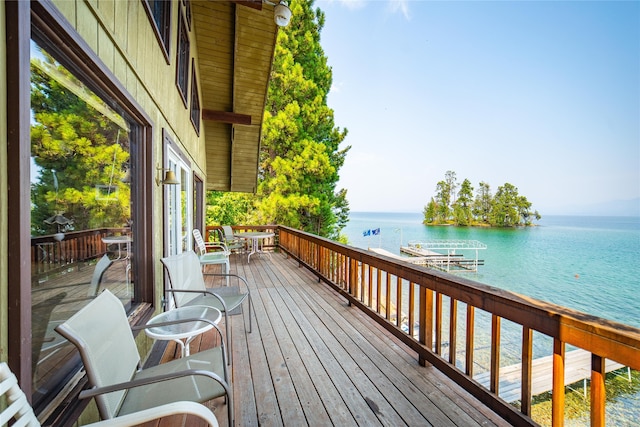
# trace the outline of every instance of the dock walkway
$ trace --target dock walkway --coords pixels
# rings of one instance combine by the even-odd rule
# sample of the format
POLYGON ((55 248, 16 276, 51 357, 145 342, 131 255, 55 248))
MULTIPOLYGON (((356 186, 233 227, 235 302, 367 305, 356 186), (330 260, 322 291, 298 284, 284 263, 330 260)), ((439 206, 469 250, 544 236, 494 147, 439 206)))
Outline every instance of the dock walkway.
MULTIPOLYGON (((586 396, 586 382, 591 374, 591 353, 581 349, 565 352, 565 387, 583 381, 583 389, 586 396)), ((500 397, 509 403, 521 400, 521 384, 522 364, 516 364, 500 368, 499 376, 500 380, 498 389, 500 397)), ((532 360, 532 397, 552 390, 553 355, 532 360)), ((487 388, 489 388, 490 378, 490 372, 485 372, 474 376, 474 379, 487 388)), ((605 365, 606 373, 625 368, 622 364, 607 359, 605 365)), ((631 369, 627 367, 629 376, 631 369)))

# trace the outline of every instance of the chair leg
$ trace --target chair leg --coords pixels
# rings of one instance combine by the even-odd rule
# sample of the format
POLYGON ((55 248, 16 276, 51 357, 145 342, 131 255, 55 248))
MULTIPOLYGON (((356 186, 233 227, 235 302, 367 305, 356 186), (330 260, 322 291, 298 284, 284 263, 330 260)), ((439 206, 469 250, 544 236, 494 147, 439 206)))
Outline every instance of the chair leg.
POLYGON ((232 365, 232 339, 229 322, 229 318, 228 311, 226 310, 224 311, 225 321, 225 328, 227 344, 227 363, 228 365, 232 365))
POLYGON ((228 288, 229 284, 230 264, 230 263, 228 259, 227 259, 224 265, 225 265, 225 274, 227 274, 226 279, 226 285, 228 288))

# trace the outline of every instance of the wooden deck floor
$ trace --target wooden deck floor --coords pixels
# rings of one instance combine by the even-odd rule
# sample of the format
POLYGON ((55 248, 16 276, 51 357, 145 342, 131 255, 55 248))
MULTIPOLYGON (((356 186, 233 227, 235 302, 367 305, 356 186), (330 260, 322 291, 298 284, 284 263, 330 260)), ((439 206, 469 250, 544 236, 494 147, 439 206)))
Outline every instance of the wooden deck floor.
MULTIPOLYGON (((346 301, 284 254, 274 253, 271 258, 253 256, 249 265, 239 254, 232 256, 232 271, 246 277, 251 284, 255 317, 252 333, 245 333, 246 314, 232 316, 233 344, 233 389, 236 426, 405 426, 491 426, 508 424, 434 368, 418 366, 416 355, 375 324, 356 308, 347 306, 346 301)), ((227 426, 226 407, 222 398, 206 403, 214 410, 221 426, 227 426)), ((161 426, 197 425, 191 418, 177 417, 162 420, 161 426)), ((193 347, 212 345, 212 340, 207 336, 193 342, 193 347)), ((174 347, 168 347, 164 357, 173 357, 174 347)))

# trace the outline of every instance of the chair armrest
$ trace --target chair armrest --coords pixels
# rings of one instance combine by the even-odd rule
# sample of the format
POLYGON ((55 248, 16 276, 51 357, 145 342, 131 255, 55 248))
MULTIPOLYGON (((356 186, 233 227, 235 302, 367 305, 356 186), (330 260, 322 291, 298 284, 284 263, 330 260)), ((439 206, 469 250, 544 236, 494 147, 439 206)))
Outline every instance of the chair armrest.
POLYGON ((225 380, 215 373, 210 371, 193 369, 186 370, 168 373, 145 378, 136 379, 129 381, 101 387, 94 387, 81 391, 78 397, 82 399, 94 397, 98 395, 156 383, 188 376, 204 376, 216 381, 225 389, 227 396, 231 396, 231 391, 229 386, 225 380))
POLYGON ((229 250, 226 244, 221 242, 205 242, 205 247, 207 250, 210 249, 220 249, 226 253, 229 253, 229 250))
MULTIPOLYGON (((206 275, 216 276, 225 277, 236 277, 243 282, 244 282, 248 294, 250 295, 250 289, 248 285, 248 282, 244 277, 237 274, 231 273, 206 273, 206 275)), ((209 290, 214 288, 206 288, 208 289, 208 293, 213 293, 209 290)))
POLYGON ((205 406, 199 403, 188 401, 179 401, 155 407, 118 417, 90 424, 88 427, 128 427, 137 425, 164 417, 175 415, 186 414, 193 415, 203 420, 208 423, 209 427, 218 427, 219 425, 215 416, 211 410, 205 406))

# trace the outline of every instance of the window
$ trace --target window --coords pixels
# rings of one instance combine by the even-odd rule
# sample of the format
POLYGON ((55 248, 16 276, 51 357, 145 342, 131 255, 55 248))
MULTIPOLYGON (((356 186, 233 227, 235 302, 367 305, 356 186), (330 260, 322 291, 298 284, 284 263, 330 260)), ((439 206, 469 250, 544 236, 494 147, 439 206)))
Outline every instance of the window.
POLYGON ((149 18, 151 22, 168 64, 169 62, 169 52, 171 28, 170 26, 171 18, 171 1, 165 0, 142 0, 149 18))
POLYGON ((186 108, 187 106, 187 92, 189 73, 190 44, 188 30, 183 14, 181 12, 178 24, 177 63, 176 83, 186 108))
POLYGON ((197 81, 196 76, 195 63, 196 62, 192 61, 192 74, 191 97, 190 108, 191 112, 190 116, 197 135, 200 135, 200 119, 201 115, 197 81))
MULTIPOLYGON (((34 408, 37 414, 53 400, 81 365, 76 350, 53 331, 56 325, 67 319, 89 302, 101 290, 107 288, 119 297, 128 312, 137 308, 141 318, 150 313, 154 287, 154 263, 147 254, 152 253, 152 224, 148 220, 153 199, 148 177, 153 175, 150 119, 90 50, 85 51, 79 35, 48 2, 32 2, 31 27, 11 34, 12 38, 23 37, 31 54, 30 62, 13 61, 7 72, 8 80, 19 78, 26 102, 15 102, 20 114, 8 117, 8 126, 26 130, 19 143, 8 145, 8 157, 14 159, 25 158, 12 162, 10 173, 19 176, 24 185, 12 185, 8 192, 15 218, 23 218, 24 227, 9 227, 9 240, 26 243, 26 251, 19 247, 17 258, 32 259, 30 263, 10 261, 9 279, 13 284, 11 292, 19 296, 20 308, 9 312, 9 342, 30 347, 31 363, 12 352, 8 357, 24 389, 31 394, 34 408)), ((14 17, 11 7, 6 17, 14 17)))

